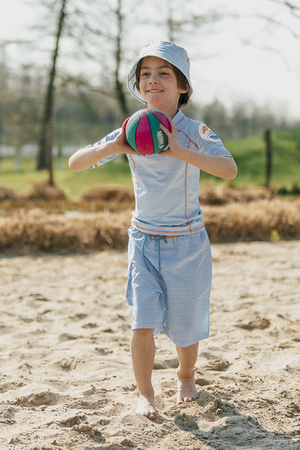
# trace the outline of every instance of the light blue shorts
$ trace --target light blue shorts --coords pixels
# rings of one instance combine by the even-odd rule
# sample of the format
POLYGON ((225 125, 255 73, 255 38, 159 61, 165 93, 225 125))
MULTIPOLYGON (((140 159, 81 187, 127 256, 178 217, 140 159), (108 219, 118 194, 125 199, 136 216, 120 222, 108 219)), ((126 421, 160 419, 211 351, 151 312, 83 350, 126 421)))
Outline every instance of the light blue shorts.
POLYGON ((133 307, 132 324, 132 329, 147 328, 154 328, 154 335, 164 332, 176 346, 186 347, 208 337, 209 331, 210 295, 211 288, 212 268, 211 251, 209 239, 206 230, 185 236, 180 236, 171 238, 155 237, 143 234, 133 227, 129 228, 128 266, 128 281, 126 297, 129 305, 133 307))

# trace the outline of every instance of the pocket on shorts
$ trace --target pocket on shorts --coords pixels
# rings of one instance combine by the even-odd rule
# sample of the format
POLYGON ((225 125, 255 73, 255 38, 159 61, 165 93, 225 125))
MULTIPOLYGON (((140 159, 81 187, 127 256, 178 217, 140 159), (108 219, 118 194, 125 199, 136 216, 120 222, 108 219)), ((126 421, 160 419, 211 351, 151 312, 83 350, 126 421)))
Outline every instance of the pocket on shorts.
POLYGON ((129 306, 132 306, 132 262, 129 264, 128 273, 127 287, 126 292, 126 299, 128 303, 129 306))

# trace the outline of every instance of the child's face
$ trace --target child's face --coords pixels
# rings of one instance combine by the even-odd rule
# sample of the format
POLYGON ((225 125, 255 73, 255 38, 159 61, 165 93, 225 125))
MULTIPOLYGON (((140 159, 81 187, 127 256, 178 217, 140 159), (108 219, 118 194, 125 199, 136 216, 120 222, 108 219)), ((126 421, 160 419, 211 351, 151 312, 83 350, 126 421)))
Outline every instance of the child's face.
POLYGON ((187 92, 188 89, 184 90, 179 87, 176 76, 171 65, 166 61, 156 57, 151 56, 144 58, 141 67, 139 89, 140 93, 147 105, 147 107, 157 109, 164 113, 168 116, 172 117, 176 114, 178 106, 178 101, 181 93, 187 92))

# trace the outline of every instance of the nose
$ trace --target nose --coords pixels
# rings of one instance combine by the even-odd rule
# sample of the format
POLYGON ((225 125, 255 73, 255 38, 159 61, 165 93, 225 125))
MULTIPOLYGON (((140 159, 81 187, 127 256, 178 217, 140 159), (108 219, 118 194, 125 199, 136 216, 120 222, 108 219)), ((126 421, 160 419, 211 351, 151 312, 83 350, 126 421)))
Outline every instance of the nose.
POLYGON ((158 79, 156 74, 152 73, 149 78, 149 83, 152 84, 156 84, 158 83, 158 79))

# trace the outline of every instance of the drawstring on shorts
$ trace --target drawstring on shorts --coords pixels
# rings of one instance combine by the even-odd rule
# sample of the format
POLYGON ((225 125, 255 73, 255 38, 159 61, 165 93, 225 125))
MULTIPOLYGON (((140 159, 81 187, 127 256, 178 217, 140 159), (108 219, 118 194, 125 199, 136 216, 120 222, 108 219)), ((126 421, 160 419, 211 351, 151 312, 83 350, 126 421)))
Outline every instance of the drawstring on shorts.
POLYGON ((161 235, 157 235, 145 234, 145 237, 143 241, 142 248, 141 252, 146 266, 149 272, 151 272, 148 265, 147 258, 145 257, 144 250, 146 239, 148 238, 152 240, 154 240, 158 242, 158 272, 160 272, 161 266, 160 244, 161 239, 162 240, 166 243, 167 243, 165 236, 161 235))
POLYGON ((165 312, 168 308, 167 299, 167 288, 163 279, 163 278, 160 273, 161 267, 161 253, 160 244, 162 239, 166 244, 167 242, 167 238, 172 238, 177 236, 151 235, 153 234, 145 233, 144 232, 145 236, 143 240, 141 252, 145 265, 150 273, 155 273, 155 276, 159 276, 162 288, 162 299, 163 305, 165 312), (144 252, 145 248, 145 244, 147 239, 148 238, 158 243, 158 272, 155 268, 147 259, 144 252), (150 267, 148 263, 148 261, 150 263, 150 267))
POLYGON ((145 235, 142 246, 142 250, 141 250, 144 262, 146 266, 148 271, 151 273, 154 271, 156 274, 160 276, 162 283, 163 281, 162 288, 162 299, 163 307, 165 311, 168 309, 167 302, 167 289, 163 279, 160 275, 161 264, 160 249, 160 243, 162 239, 166 243, 168 242, 167 241, 165 237, 161 235, 155 235, 145 234, 145 235), (151 269, 149 266, 148 261, 144 253, 145 243, 147 238, 158 242, 158 273, 151 263, 151 269))

